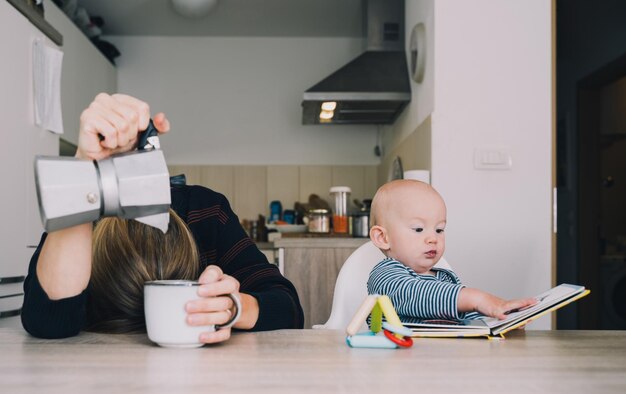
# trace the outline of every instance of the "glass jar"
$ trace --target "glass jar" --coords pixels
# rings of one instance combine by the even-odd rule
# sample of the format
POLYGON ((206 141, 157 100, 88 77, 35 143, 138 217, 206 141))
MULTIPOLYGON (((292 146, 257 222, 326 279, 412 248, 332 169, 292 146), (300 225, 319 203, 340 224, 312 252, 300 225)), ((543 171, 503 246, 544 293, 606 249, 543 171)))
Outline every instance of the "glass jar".
POLYGON ((308 223, 308 231, 311 233, 330 233, 330 215, 328 209, 313 209, 308 211, 307 215, 308 223))
POLYGON ((333 229, 335 233, 348 233, 348 201, 351 191, 350 187, 344 186, 335 186, 330 188, 330 193, 334 201, 333 224, 333 229))

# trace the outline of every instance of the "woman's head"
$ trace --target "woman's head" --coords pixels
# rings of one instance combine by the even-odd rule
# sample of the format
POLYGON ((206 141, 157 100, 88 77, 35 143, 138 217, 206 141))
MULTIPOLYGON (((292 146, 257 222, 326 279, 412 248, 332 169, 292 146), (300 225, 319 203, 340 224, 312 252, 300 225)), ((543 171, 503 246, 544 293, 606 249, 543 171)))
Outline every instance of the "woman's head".
POLYGON ((161 279, 197 279, 199 273, 198 252, 192 235, 184 222, 174 211, 170 210, 170 223, 166 235, 159 230, 133 220, 126 220, 118 218, 105 218, 98 222, 94 230, 93 243, 92 273, 90 281, 90 308, 87 312, 90 316, 90 330, 116 333, 145 331, 145 320, 143 300, 143 286, 146 281, 161 279))

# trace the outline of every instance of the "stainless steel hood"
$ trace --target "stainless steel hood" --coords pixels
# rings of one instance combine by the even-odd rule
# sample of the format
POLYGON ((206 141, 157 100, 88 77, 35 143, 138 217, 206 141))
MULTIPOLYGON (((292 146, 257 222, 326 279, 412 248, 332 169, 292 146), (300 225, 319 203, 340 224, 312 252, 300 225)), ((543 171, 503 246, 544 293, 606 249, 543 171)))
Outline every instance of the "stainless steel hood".
POLYGON ((392 124, 411 99, 409 76, 404 49, 404 0, 366 0, 366 14, 368 38, 365 52, 338 70, 304 92, 302 105, 303 109, 303 124, 392 124))

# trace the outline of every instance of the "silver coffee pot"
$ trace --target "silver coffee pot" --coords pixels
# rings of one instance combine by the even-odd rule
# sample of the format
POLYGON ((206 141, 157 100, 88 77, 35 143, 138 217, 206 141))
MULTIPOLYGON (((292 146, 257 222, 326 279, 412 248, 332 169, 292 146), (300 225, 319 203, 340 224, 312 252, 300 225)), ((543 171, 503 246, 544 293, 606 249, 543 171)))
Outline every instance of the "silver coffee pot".
POLYGON ((115 216, 127 219, 134 219, 166 232, 169 224, 169 208, 171 203, 169 174, 163 153, 160 149, 157 130, 150 120, 150 125, 146 131, 140 133, 139 138, 138 150, 116 155, 100 160, 89 161, 65 157, 35 156, 35 180, 40 213, 44 229, 49 232, 93 221, 105 216, 115 216))

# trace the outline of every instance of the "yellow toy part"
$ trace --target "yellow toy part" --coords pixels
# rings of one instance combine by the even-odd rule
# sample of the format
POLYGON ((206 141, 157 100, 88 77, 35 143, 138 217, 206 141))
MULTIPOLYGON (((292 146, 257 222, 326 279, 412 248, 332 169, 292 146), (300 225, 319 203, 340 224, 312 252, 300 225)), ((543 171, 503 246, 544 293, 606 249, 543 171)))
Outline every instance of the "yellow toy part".
POLYGON ((383 295, 378 297, 378 304, 382 310, 382 312, 386 319, 390 324, 401 328, 402 324, 389 297, 387 295, 383 295))
MULTIPOLYGON (((348 336, 355 335, 359 329, 366 321, 368 315, 371 315, 370 324, 370 330, 374 333, 379 333, 383 328, 383 315, 388 325, 400 329, 404 328, 389 297, 385 295, 372 294, 368 296, 361 305, 346 328, 346 332, 348 336)), ((397 338, 402 338, 402 334, 394 333, 397 338)))

